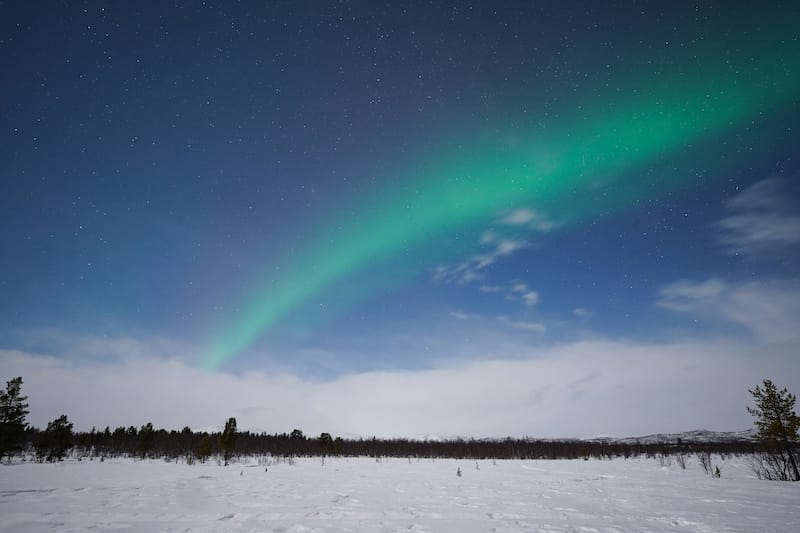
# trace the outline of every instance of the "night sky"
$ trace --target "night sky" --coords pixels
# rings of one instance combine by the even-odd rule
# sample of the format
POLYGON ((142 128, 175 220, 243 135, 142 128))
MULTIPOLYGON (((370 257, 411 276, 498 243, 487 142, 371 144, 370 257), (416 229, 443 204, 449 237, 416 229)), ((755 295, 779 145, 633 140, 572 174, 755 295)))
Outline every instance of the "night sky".
POLYGON ((366 435, 581 436, 750 427, 747 389, 768 377, 798 393, 800 368, 800 7, 797 2, 32 2, 0 2, 0 367, 2 380, 22 374, 34 424, 41 425, 65 411, 79 428, 136 425, 211 427, 234 415, 245 428, 366 435))

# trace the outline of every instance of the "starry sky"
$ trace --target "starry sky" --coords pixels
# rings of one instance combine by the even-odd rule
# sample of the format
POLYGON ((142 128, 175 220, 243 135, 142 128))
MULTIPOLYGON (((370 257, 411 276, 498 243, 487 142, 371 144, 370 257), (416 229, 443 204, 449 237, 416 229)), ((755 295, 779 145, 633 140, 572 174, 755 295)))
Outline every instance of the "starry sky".
POLYGON ((235 414, 240 426, 282 432, 294 427, 352 435, 592 436, 697 429, 739 430, 749 426, 747 389, 767 377, 796 391, 800 383, 800 159, 800 6, 795 2, 283 2, 2 2, 0 6, 0 162, 0 369, 5 380, 22 374, 34 424, 43 425, 66 409, 78 427, 142 424, 207 427, 235 414))

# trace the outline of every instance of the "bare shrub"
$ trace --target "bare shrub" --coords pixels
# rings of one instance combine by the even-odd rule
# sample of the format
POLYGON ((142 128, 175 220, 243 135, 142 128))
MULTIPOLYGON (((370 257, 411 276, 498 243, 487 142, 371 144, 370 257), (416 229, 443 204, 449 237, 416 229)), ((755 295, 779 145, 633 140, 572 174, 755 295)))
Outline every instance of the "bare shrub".
POLYGON ((683 452, 680 452, 675 455, 675 461, 681 469, 685 470, 686 468, 687 458, 687 454, 683 452))
POLYGON ((698 452, 697 455, 699 461, 702 468, 707 475, 711 476, 714 474, 711 457, 711 454, 707 452, 698 452))
POLYGON ((791 452, 776 450, 769 452, 758 452, 752 455, 750 459, 750 465, 757 478, 765 480, 788 481, 794 480, 791 452))

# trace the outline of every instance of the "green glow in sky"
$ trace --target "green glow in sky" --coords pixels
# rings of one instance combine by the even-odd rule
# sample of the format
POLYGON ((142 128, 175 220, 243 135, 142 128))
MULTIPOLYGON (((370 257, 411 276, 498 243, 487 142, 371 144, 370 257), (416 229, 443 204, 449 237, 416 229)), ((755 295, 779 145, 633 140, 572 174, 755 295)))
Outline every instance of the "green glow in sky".
MULTIPOLYGON (((754 57, 759 72, 744 71, 728 65, 716 70, 698 69, 689 77, 684 71, 633 84, 611 98, 602 95, 589 102, 577 101, 571 116, 561 116, 557 124, 534 127, 512 146, 507 143, 477 147, 468 153, 444 154, 424 172, 402 176, 403 190, 383 191, 348 209, 359 217, 343 216, 329 225, 336 229, 309 239, 306 248, 288 264, 281 265, 282 277, 256 293, 243 307, 241 319, 218 335, 202 362, 204 368, 215 369, 250 346, 257 338, 295 309, 340 280, 374 264, 402 254, 413 254, 434 240, 459 229, 490 221, 501 213, 515 207, 533 205, 564 216, 568 222, 581 219, 581 213, 569 213, 568 194, 600 180, 613 179, 664 154, 679 153, 691 145, 739 129, 760 114, 773 112, 800 92, 800 69, 793 57, 800 57, 798 43, 788 40, 775 47, 767 47, 754 57)), ((629 177, 630 183, 617 184, 617 188, 656 193, 650 185, 629 177)), ((678 187, 677 180, 659 187, 678 187)))

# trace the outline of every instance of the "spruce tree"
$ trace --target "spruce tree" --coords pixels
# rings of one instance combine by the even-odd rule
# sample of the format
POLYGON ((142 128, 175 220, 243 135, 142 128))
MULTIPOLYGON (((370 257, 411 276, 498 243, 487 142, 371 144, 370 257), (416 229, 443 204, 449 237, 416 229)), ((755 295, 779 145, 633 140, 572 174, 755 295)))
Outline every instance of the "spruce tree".
POLYGON ((144 459, 152 448, 154 437, 154 429, 152 423, 148 423, 142 426, 138 434, 137 448, 141 458, 144 459))
POLYGON ((36 444, 37 454, 40 460, 47 460, 48 462, 61 461, 73 444, 72 440, 73 436, 72 430, 73 424, 69 422, 66 415, 61 415, 60 417, 50 422, 45 430, 40 433, 36 444))
POLYGON ((235 417, 230 417, 226 423, 223 431, 220 437, 220 446, 223 450, 224 454, 224 462, 227 467, 230 457, 235 447, 237 435, 237 425, 235 417))
POLYGON ((23 381, 20 376, 7 382, 6 390, 0 393, 0 460, 7 454, 10 454, 20 449, 26 428, 26 417, 28 412, 27 396, 21 396, 21 388, 23 381))
POLYGON ((753 397, 756 404, 755 408, 747 407, 748 412, 756 418, 757 437, 764 447, 768 456, 766 463, 769 467, 768 478, 787 480, 800 481, 800 471, 798 467, 798 429, 800 429, 800 419, 794 411, 796 397, 785 388, 778 390, 771 380, 765 379, 763 383, 763 390, 759 385, 749 391, 753 397))
POLYGON ((208 435, 204 433, 202 437, 197 451, 197 455, 200 460, 204 463, 209 456, 211 455, 212 451, 211 443, 210 439, 208 435))
POLYGON ((323 454, 330 453, 333 448, 333 439, 330 433, 324 432, 320 434, 320 436, 318 440, 320 449, 323 454))

